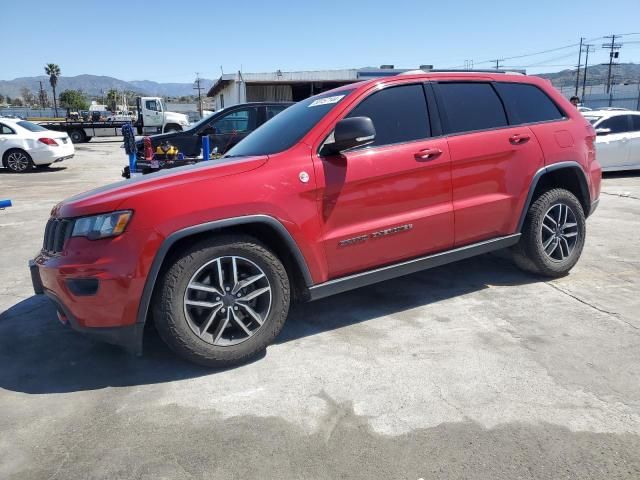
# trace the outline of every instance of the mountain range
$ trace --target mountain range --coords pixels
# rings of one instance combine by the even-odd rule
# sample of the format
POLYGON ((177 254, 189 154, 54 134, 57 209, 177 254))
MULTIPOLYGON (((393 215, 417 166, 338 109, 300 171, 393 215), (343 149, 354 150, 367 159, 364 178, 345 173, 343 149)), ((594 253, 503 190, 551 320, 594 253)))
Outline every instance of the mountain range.
MULTIPOLYGON (((101 96, 111 89, 116 89, 120 91, 130 91, 140 94, 156 96, 169 96, 173 97, 184 96, 191 96, 198 92, 193 90, 193 83, 161 83, 147 80, 133 81, 125 81, 113 77, 84 74, 70 77, 64 76, 58 77, 57 93, 70 89, 79 89, 90 96, 101 96)), ((40 88, 40 81, 50 96, 51 89, 48 76, 22 77, 11 80, 0 80, 0 94, 11 97, 21 97, 21 89, 27 87, 36 95, 40 88)), ((213 84, 213 80, 201 79, 201 84, 206 90, 213 84)))
MULTIPOLYGON (((131 81, 125 81, 113 77, 84 74, 71 77, 61 76, 58 80, 57 92, 61 92, 67 89, 79 89, 90 96, 98 97, 106 93, 109 89, 126 90, 146 95, 170 97, 191 96, 196 93, 193 87, 193 83, 161 83, 149 80, 131 81)), ((45 76, 38 76, 34 77, 23 77, 12 80, 0 80, 0 94, 11 97, 19 97, 21 88, 28 87, 35 95, 39 90, 41 81, 46 90, 50 92, 49 78, 45 76)), ((614 83, 638 83, 640 79, 640 64, 624 63, 616 66, 614 72, 614 83)), ((575 81, 575 69, 569 69, 556 72, 538 75, 549 79, 558 87, 570 85, 575 81)), ((604 64, 589 66, 586 84, 593 85, 606 83, 608 65, 604 64)), ((213 84, 214 80, 202 79, 202 85, 206 91, 213 84)))

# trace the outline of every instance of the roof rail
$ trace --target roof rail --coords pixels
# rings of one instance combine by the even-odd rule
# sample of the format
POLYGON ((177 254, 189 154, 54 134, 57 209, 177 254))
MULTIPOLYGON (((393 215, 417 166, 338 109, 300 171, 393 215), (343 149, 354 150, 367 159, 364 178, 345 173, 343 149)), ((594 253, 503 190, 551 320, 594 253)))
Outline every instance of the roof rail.
POLYGON ((526 71, 522 70, 508 70, 486 69, 432 69, 426 70, 416 69, 400 73, 399 75, 408 75, 424 73, 494 73, 503 74, 522 75, 526 75, 526 71))

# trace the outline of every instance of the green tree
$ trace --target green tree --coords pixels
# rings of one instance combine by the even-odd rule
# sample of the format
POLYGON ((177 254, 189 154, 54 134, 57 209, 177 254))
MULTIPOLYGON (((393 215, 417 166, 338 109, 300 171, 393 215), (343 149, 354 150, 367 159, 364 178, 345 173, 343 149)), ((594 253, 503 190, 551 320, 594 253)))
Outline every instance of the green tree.
POLYGON ((56 90, 58 78, 61 74, 60 67, 56 64, 52 63, 45 65, 45 72, 49 77, 50 83, 53 91, 53 95, 54 107, 56 116, 58 116, 57 107, 56 90))
POLYGON ((5 99, 4 95, 0 94, 0 104, 3 104, 5 99))
POLYGON ((84 93, 80 90, 65 90, 59 95, 59 99, 62 106, 69 109, 77 111, 84 110, 88 110, 89 106, 89 103, 84 93))

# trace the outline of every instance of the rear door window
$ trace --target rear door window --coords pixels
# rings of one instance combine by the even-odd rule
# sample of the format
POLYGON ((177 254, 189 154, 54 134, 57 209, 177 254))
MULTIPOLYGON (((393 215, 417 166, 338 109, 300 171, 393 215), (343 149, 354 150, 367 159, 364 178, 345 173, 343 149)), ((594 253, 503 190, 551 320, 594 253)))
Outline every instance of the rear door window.
POLYGON ((0 124, 0 134, 14 134, 15 132, 9 127, 3 124, 0 124))
POLYGON ((564 115, 559 109, 553 101, 539 88, 533 85, 518 83, 497 83, 496 87, 503 101, 509 116, 511 124, 520 124, 560 120, 564 119, 564 115))
POLYGON ((606 128, 610 129, 610 134, 630 132, 632 128, 631 121, 631 115, 617 115, 604 120, 597 128, 606 128))
POLYGON ((505 111, 501 101, 491 84, 480 82, 448 82, 435 84, 444 112, 446 133, 460 133, 504 127, 508 125, 505 111))
POLYGON ((347 117, 369 117, 373 122, 376 132, 375 141, 370 145, 377 146, 408 142, 426 138, 430 136, 430 129, 426 101, 422 84, 414 84, 401 86, 386 88, 370 95, 354 108, 347 117))
POLYGON ((632 115, 632 131, 636 132, 640 132, 640 115, 632 115))

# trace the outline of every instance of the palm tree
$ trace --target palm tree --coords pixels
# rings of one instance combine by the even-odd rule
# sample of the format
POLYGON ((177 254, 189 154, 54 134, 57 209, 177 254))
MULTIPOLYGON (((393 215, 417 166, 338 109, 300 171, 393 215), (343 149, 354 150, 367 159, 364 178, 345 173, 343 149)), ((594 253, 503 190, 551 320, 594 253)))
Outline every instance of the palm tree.
POLYGON ((60 67, 56 64, 51 63, 46 65, 45 66, 45 72, 49 77, 50 82, 53 92, 53 97, 55 113, 56 117, 58 116, 57 105, 56 93, 56 89, 58 78, 61 74, 60 67))

